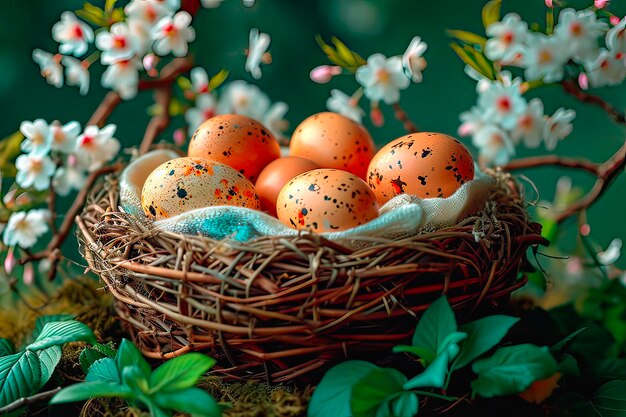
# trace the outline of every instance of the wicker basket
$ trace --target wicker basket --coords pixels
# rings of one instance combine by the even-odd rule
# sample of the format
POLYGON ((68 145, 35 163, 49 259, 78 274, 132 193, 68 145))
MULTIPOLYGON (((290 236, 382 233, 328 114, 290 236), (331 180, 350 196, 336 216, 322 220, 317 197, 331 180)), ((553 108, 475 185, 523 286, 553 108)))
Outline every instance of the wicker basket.
POLYGON ((388 354, 391 346, 408 341, 421 311, 442 294, 447 294, 454 309, 461 315, 468 315, 479 305, 497 305, 526 282, 520 271, 525 269, 528 246, 547 243, 540 235, 540 225, 530 222, 518 187, 507 173, 493 172, 497 182, 483 211, 453 227, 421 234, 401 240, 372 239, 368 248, 350 249, 308 232, 294 238, 267 237, 244 243, 217 241, 198 236, 187 236, 157 231, 118 209, 119 190, 116 176, 109 176, 92 191, 84 211, 77 219, 82 250, 92 270, 97 273, 117 300, 117 312, 130 329, 135 341, 148 357, 166 359, 190 351, 203 351, 219 359, 219 372, 234 378, 260 379, 278 382, 296 378, 346 358, 366 357, 371 359, 388 354))

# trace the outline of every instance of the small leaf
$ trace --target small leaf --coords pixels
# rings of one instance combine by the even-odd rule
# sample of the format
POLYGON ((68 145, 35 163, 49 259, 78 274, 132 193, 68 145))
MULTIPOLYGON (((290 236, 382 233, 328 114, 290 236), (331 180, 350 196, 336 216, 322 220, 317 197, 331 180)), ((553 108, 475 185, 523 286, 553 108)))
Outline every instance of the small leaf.
POLYGON ((12 178, 16 175, 15 160, 21 153, 21 144, 25 137, 18 131, 0 141, 0 172, 3 177, 8 178, 12 178))
POLYGON ((333 36, 332 41, 335 47, 328 45, 320 35, 316 35, 316 41, 327 56, 331 62, 354 73, 360 67, 366 63, 366 62, 360 55, 352 51, 342 42, 337 38, 333 36))
POLYGON ((308 413, 308 417, 325 417, 329 416, 338 417, 351 417, 351 394, 353 386, 377 367, 369 362, 353 360, 341 363, 328 370, 314 391, 309 404, 308 413))
POLYGON ((520 320, 514 317, 502 315, 492 315, 477 320, 461 326, 461 330, 467 333, 467 338, 459 344, 460 352, 452 366, 452 370, 460 369, 492 348, 499 343, 513 325, 520 320))
POLYGON ((459 45, 455 43, 451 43, 450 46, 453 49, 463 62, 471 67, 486 78, 492 79, 489 74, 485 72, 483 68, 480 67, 468 53, 468 52, 459 45))
POLYGON ((109 398, 124 398, 126 399, 133 398, 133 392, 127 387, 118 384, 96 381, 94 382, 87 382, 71 385, 58 392, 50 401, 51 404, 57 404, 70 402, 83 401, 96 397, 109 398))
POLYGON ((115 383, 117 384, 121 383, 120 375, 115 362, 112 358, 105 357, 96 361, 89 367, 88 372, 85 379, 86 382, 98 381, 115 383))
POLYGON ((209 91, 217 89, 227 78, 229 74, 229 70, 223 69, 216 74, 212 77, 210 78, 208 86, 209 91))
POLYGON ((580 377, 580 371, 577 360, 572 356, 568 354, 564 354, 563 359, 559 362, 558 367, 558 372, 564 375, 569 375, 577 377, 580 377))
POLYGON ((26 351, 21 352, 1 357, 0 360, 0 407, 5 406, 23 397, 29 397, 38 391, 41 385, 42 372, 39 357, 34 352, 26 351))
POLYGON ((4 338, 0 338, 0 357, 8 355, 15 353, 15 347, 11 340, 4 338))
POLYGON ((393 417, 413 417, 417 415, 419 407, 419 399, 415 393, 406 392, 399 395, 400 396, 393 401, 391 406, 392 412, 393 417))
POLYGON ((81 353, 79 357, 79 361, 82 369, 86 375, 90 366, 95 362, 100 359, 108 357, 109 358, 115 358, 116 352, 110 347, 107 345, 98 343, 90 347, 86 347, 81 353))
POLYGON ((91 329, 86 325, 78 321, 72 320, 71 321, 51 322, 44 325, 43 329, 35 341, 26 347, 27 350, 34 351, 45 349, 52 346, 58 345, 62 345, 69 342, 84 341, 92 344, 97 342, 91 329))
POLYGON ((54 315, 50 315, 42 316, 37 318, 35 324, 35 328, 32 335, 32 340, 36 340, 41 333, 44 327, 48 323, 55 322, 59 322, 73 320, 75 317, 75 315, 69 314, 58 314, 54 315))
POLYGON ((85 1, 83 9, 77 10, 75 12, 76 15, 84 20, 97 26, 106 26, 105 14, 104 10, 85 1))
POLYGON ((179 76, 176 81, 180 89, 184 91, 191 90, 192 88, 192 84, 189 78, 188 78, 184 76, 179 76))
POLYGON ((551 353, 557 353, 568 347, 574 340, 574 339, 587 330, 584 326, 583 328, 579 329, 567 336, 563 339, 555 344, 550 348, 551 353))
POLYGON ((427 364, 431 362, 444 347, 444 340, 451 334, 456 332, 457 328, 456 320, 453 312, 445 297, 441 297, 429 306, 420 319, 415 330, 412 341, 413 345, 431 354, 428 358, 424 357, 422 358, 427 364))
POLYGON ((132 389, 135 393, 148 394, 149 392, 149 381, 137 365, 131 365, 127 366, 121 370, 121 377, 123 385, 124 385, 132 389))
POLYGON ((448 36, 455 38, 461 41, 469 44, 476 45, 484 46, 486 43, 486 38, 477 34, 470 32, 459 30, 446 30, 448 36))
POLYGON ((145 378, 149 378, 152 371, 150 364, 145 360, 142 354, 136 346, 130 341, 126 339, 123 339, 119 346, 116 358, 117 367, 120 372, 123 372, 124 368, 128 366, 137 366, 141 371, 145 378))
POLYGON ((112 11, 117 1, 118 0, 106 0, 105 2, 105 6, 104 10, 105 12, 109 12, 112 11))
POLYGON ((544 379, 554 374, 557 370, 557 363, 546 347, 540 347, 529 344, 522 344, 498 349, 493 356, 474 362, 472 369, 479 377, 472 382, 473 395, 478 394, 487 398, 498 396, 521 393, 535 381, 544 379))
POLYGON ((403 384, 408 380, 405 376, 397 370, 390 368, 377 368, 372 370, 353 387, 351 397, 351 410, 355 417, 374 417, 387 416, 391 417, 389 407, 388 401, 391 400, 393 395, 404 391, 403 384))
POLYGON ((197 383, 198 379, 212 367, 216 363, 215 359, 200 353, 189 353, 170 360, 156 368, 150 377, 150 386, 152 392, 161 391, 170 392, 192 387, 197 383))
POLYGON ((42 350, 36 352, 39 358, 41 366, 41 376, 40 385, 36 391, 39 391, 48 381, 52 375, 58 364, 62 356, 62 350, 60 346, 52 346, 52 347, 42 350))
POLYGON ((404 389, 409 390, 425 387, 439 388, 443 388, 445 383, 447 372, 448 374, 448 367, 450 356, 447 352, 441 352, 435 359, 422 373, 415 376, 404 384, 404 389))
POLYGON ((174 410, 199 416, 214 417, 220 417, 226 407, 219 405, 212 396, 205 391, 196 387, 192 387, 180 391, 172 392, 161 392, 154 398, 156 402, 161 408, 174 410))
POLYGON ((482 10, 482 18, 483 26, 486 28, 493 23, 497 22, 500 18, 501 0, 491 0, 485 4, 482 10))

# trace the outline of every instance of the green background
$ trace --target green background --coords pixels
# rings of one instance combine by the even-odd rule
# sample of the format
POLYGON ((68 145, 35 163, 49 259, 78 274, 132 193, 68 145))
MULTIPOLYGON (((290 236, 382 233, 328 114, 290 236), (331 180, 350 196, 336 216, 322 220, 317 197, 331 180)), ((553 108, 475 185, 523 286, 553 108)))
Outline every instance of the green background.
MULTIPOLYGON (((460 29, 483 33, 480 14, 484 1, 474 0, 423 1, 419 0, 260 0, 252 9, 243 8, 238 0, 227 0, 219 9, 201 9, 194 22, 198 37, 191 47, 197 62, 211 74, 224 67, 231 71, 231 79, 253 80, 244 70, 244 55, 250 27, 256 27, 272 36, 273 64, 263 67, 263 78, 256 83, 275 101, 285 101, 291 106, 287 115, 291 129, 310 114, 324 110, 330 89, 338 88, 350 94, 358 87, 353 77, 342 76, 325 85, 314 84, 308 77, 310 69, 328 62, 313 38, 320 33, 327 39, 334 34, 365 57, 378 51, 388 56, 402 54, 414 34, 421 36, 429 45, 425 56, 428 62, 424 82, 403 92, 401 103, 420 129, 456 135, 459 114, 476 102, 475 82, 464 75, 463 65, 450 48, 445 29, 460 29)), ((30 55, 33 48, 55 52, 58 45, 52 40, 50 30, 64 10, 74 10, 82 7, 81 0, 0 0, 0 138, 17 130, 21 121, 37 119, 86 122, 106 91, 99 86, 101 65, 93 65, 91 89, 87 97, 82 97, 74 87, 57 89, 45 83, 30 55)), ((557 87, 548 87, 532 93, 543 98, 547 114, 561 106, 575 109, 578 114, 574 122, 574 133, 557 147, 558 154, 604 161, 624 142, 624 129, 612 123, 600 109, 576 102, 557 87)), ((626 225, 623 206, 626 201, 626 176, 622 175, 589 213, 593 239, 605 247, 613 237, 626 238, 626 225)), ((126 146, 138 145, 149 117, 145 110, 152 103, 150 93, 141 93, 136 99, 119 106, 109 121, 118 125, 117 137, 126 146)), ((551 200, 556 180, 563 174, 571 175, 577 185, 588 188, 593 180, 584 174, 549 167, 525 172, 537 184, 543 200, 551 200)), ((543 24, 545 7, 542 0, 504 0, 503 12, 516 11, 527 21, 543 24)), ((374 128, 365 121, 377 143, 382 144, 404 134, 401 124, 394 120, 391 112, 385 111, 386 124, 381 128, 374 128)), ((626 88, 622 86, 595 90, 620 109, 626 108, 626 88)), ((611 10, 620 17, 626 14, 626 2, 614 0, 611 10)), ((546 153, 545 149, 527 150, 518 148, 518 156, 546 153)), ((571 2, 576 6, 587 6, 593 2, 571 2)), ((174 127, 182 126, 182 118, 174 121, 174 127)), ((171 128, 162 137, 171 136, 171 128)), ((102 7, 103 0, 94 3, 102 7)))

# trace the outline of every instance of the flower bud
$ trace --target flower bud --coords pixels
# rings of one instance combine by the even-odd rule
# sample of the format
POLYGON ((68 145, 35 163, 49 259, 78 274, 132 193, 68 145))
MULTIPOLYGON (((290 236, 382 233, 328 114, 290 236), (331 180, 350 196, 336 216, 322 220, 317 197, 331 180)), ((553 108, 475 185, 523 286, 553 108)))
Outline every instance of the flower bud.
POLYGON ((384 117, 382 112, 379 107, 372 107, 370 113, 370 118, 374 126, 379 127, 380 127, 384 125, 384 117))
POLYGON ((615 26, 619 24, 621 20, 618 16, 612 15, 609 20, 610 20, 610 23, 615 26))
POLYGON ((153 77, 157 75, 156 65, 157 66, 159 61, 159 57, 154 54, 150 53, 145 56, 142 61, 144 69, 146 70, 149 76, 153 77))
POLYGON ((581 89, 583 90, 587 90, 589 87, 588 81, 588 77, 586 73, 581 72, 578 77, 578 83, 581 89))
POLYGON ((546 7, 550 8, 554 8, 553 1, 554 0, 545 0, 545 3, 546 7))
POLYGON ((609 0, 594 0, 594 7, 598 9, 602 9, 607 7, 609 4, 609 0))
POLYGON ((310 72, 310 76, 311 80, 317 83, 322 84, 327 83, 331 80, 333 76, 340 74, 342 70, 341 67, 337 66, 322 65, 315 68, 310 72))

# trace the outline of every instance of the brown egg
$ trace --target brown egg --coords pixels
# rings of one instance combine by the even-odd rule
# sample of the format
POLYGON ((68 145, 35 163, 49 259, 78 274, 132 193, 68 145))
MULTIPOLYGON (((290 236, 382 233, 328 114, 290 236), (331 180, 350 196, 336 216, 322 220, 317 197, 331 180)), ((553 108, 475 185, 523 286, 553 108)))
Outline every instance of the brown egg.
POLYGON ((367 180, 369 185, 374 191, 381 205, 397 195, 403 193, 412 194, 422 198, 448 197, 454 193, 462 184, 473 179, 474 175, 474 165, 472 157, 466 147, 453 137, 439 133, 420 132, 401 137, 389 143, 378 152, 369 165, 367 180))
POLYGON ((280 157, 280 146, 270 131, 260 123, 246 116, 233 114, 226 114, 213 117, 204 122, 195 132, 190 142, 188 153, 189 157, 199 157, 211 159, 227 164, 244 175, 249 179, 254 182, 264 167, 273 160, 280 157))
POLYGON ((255 187, 260 198, 261 209, 271 215, 276 216, 276 202, 281 189, 285 184, 298 175, 321 167, 317 164, 309 159, 293 156, 287 156, 275 160, 268 164, 259 175, 255 185, 255 187))
POLYGON ((298 229, 304 229, 316 232, 327 232, 345 230, 368 222, 378 216, 379 205, 375 195, 366 183, 354 174, 344 171, 332 169, 318 169, 298 175, 286 184, 280 191, 277 202, 277 208, 278 218, 286 224, 298 229))
POLYGON ((148 177, 143 186, 141 197, 142 206, 147 217, 156 220, 167 218, 198 208, 221 205, 228 205, 246 207, 253 209, 259 209, 259 199, 252 183, 241 174, 227 165, 209 159, 184 157, 170 160, 157 167, 148 177))
POLYGON ((306 119, 295 129, 290 142, 290 155, 303 157, 313 160, 323 168, 332 168, 350 172, 364 179, 366 174, 368 165, 375 154, 375 145, 368 131, 360 124, 339 114, 328 112, 324 112, 313 115, 306 119))

